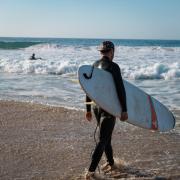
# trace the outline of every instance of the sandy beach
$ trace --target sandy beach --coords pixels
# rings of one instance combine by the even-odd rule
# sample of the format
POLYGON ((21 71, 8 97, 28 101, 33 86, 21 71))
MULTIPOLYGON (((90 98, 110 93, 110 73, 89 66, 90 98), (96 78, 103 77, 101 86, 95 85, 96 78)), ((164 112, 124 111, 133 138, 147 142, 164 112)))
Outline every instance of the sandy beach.
MULTIPOLYGON (((83 111, 71 110, 58 107, 52 107, 34 104, 9 101, 0 101, 0 180, 13 179, 19 180, 34 179, 45 179, 49 180, 53 179, 83 179, 83 175, 90 162, 90 155, 95 145, 93 135, 96 124, 95 119, 90 123, 85 120, 83 111)), ((177 134, 176 130, 169 133, 163 133, 153 132, 124 123, 117 120, 116 126, 113 135, 112 141, 114 149, 114 154, 117 162, 121 162, 122 167, 122 173, 126 172, 126 179, 180 179, 180 135, 177 134)), ((176 109, 175 114, 179 119, 180 111, 176 109)), ((100 164, 104 163, 105 159, 104 157, 100 164)), ((105 179, 114 179, 107 176, 105 179)))

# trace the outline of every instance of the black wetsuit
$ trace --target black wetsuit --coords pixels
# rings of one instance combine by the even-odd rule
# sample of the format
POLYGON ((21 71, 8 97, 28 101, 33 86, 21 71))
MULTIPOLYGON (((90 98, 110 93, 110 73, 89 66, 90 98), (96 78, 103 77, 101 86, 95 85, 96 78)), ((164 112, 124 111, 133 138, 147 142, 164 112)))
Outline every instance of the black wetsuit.
MULTIPOLYGON (((111 165, 115 164, 114 163, 112 146, 111 145, 111 138, 115 123, 116 118, 112 115, 97 106, 94 106, 93 108, 95 116, 99 125, 100 125, 100 138, 92 156, 92 161, 90 166, 88 170, 92 172, 95 171, 102 156, 103 152, 105 152, 107 159, 108 163, 111 165)), ((122 109, 123 112, 127 112, 126 99, 126 95, 120 70, 119 66, 115 63, 111 61, 106 57, 104 56, 99 60, 95 62, 93 66, 96 67, 101 68, 111 73, 113 77, 117 91, 117 92, 122 109)), ((91 105, 86 105, 87 111, 88 112, 92 111, 91 110, 91 105)), ((91 100, 90 98, 86 96, 86 102, 90 102, 91 100)))

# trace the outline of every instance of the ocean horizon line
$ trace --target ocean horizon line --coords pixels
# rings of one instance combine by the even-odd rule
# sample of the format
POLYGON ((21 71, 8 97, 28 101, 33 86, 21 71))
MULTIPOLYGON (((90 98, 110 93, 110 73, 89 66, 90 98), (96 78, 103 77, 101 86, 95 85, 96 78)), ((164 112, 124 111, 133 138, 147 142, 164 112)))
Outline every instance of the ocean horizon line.
POLYGON ((48 37, 45 37, 41 36, 43 37, 33 36, 35 37, 31 36, 0 36, 0 38, 10 38, 14 39, 12 38, 27 39, 80 39, 84 40, 82 39, 87 40, 130 40, 139 41, 137 40, 142 41, 180 41, 180 39, 166 39, 156 38, 158 39, 154 38, 103 38, 97 37, 99 38, 93 37, 89 37, 91 38, 85 37, 50 37, 46 36, 48 37))

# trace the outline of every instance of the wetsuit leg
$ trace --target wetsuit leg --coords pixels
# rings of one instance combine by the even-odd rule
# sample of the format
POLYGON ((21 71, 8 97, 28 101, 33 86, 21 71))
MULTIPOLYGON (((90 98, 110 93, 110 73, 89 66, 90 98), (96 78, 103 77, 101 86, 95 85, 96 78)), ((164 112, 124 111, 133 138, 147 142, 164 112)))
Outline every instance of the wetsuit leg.
POLYGON ((100 135, 100 139, 96 147, 92 156, 92 160, 91 164, 89 168, 89 171, 95 171, 101 158, 104 151, 107 145, 108 145, 107 151, 108 155, 108 157, 111 161, 112 152, 110 148, 109 149, 111 138, 115 123, 115 118, 111 116, 102 116, 101 118, 100 135))
POLYGON ((95 106, 93 108, 94 114, 96 118, 98 126, 100 124, 101 114, 101 109, 99 107, 95 106))
POLYGON ((111 143, 111 137, 110 137, 108 142, 105 148, 105 154, 107 158, 107 163, 108 161, 109 165, 113 165, 114 163, 113 155, 113 151, 111 143))

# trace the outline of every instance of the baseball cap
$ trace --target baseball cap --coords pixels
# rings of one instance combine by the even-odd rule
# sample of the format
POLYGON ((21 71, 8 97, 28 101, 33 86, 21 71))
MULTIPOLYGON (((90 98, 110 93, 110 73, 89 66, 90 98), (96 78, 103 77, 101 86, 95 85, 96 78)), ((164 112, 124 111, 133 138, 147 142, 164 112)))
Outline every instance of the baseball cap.
POLYGON ((101 45, 99 46, 98 51, 108 51, 112 49, 114 49, 114 44, 110 41, 103 41, 101 45))

